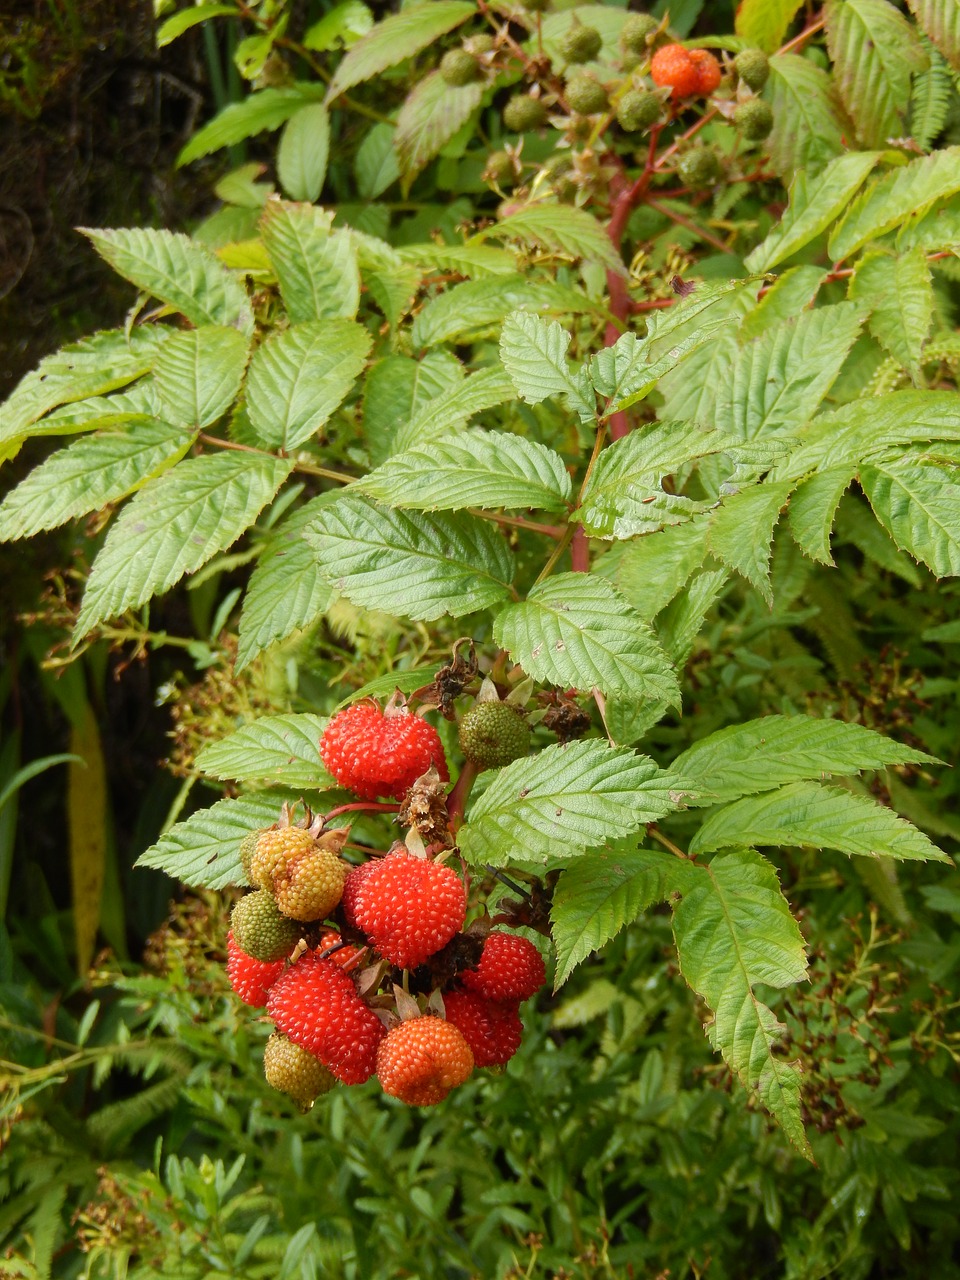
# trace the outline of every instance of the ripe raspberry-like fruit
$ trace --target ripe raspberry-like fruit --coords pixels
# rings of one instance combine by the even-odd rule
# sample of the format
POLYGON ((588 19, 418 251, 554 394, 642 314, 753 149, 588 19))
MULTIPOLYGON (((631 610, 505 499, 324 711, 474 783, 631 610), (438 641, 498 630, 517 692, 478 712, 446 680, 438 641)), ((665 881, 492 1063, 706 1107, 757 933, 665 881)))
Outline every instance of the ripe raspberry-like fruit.
POLYGON ((558 41, 559 52, 567 64, 582 64, 596 58, 602 46, 602 38, 600 32, 595 28, 577 23, 573 24, 558 41))
POLYGON ((638 54, 646 54, 648 46, 648 40, 659 28, 658 20, 650 14, 635 13, 629 16, 621 29, 620 41, 624 49, 631 53, 638 54))
POLYGON ((594 114, 604 111, 608 105, 608 97, 605 88, 597 81, 583 74, 572 77, 567 83, 565 90, 567 102, 571 110, 579 114, 594 114))
POLYGON ((617 105, 617 121, 626 132, 636 132, 649 126, 660 118, 663 106, 661 99, 654 92, 631 90, 622 96, 617 105))
POLYGON ((539 951, 531 942, 522 936, 494 931, 487 936, 479 964, 475 969, 465 971, 460 975, 464 986, 489 1000, 500 1001, 521 1001, 529 998, 542 987, 545 981, 545 966, 539 951))
POLYGON ((312 921, 324 919, 332 913, 340 901, 349 867, 333 853, 321 848, 316 848, 289 860, 274 874, 273 885, 278 908, 285 915, 301 921, 312 921))
POLYGON ((690 50, 690 57, 698 69, 698 84, 697 93, 701 96, 710 96, 718 87, 722 78, 722 71, 719 63, 713 54, 706 50, 700 49, 690 50))
POLYGON ((521 133, 540 128, 546 121, 547 111, 543 102, 524 94, 517 94, 510 98, 503 110, 503 122, 508 130, 521 133))
POLYGON ((473 1071, 474 1057, 464 1036, 450 1021, 428 1016, 402 1022, 389 1032, 380 1046, 377 1054, 376 1071, 384 1092, 411 1106, 430 1106, 441 1102, 451 1090, 465 1082, 473 1071))
POLYGON ((264 1071, 267 1081, 273 1088, 290 1096, 302 1110, 308 1110, 317 1098, 329 1091, 336 1084, 336 1078, 315 1056, 280 1033, 273 1032, 268 1039, 264 1051, 264 1071))
POLYGON ((668 44, 659 49, 654 55, 651 62, 650 73, 655 84, 661 87, 671 87, 673 100, 696 95, 699 91, 699 69, 686 48, 679 44, 668 44))
POLYGON ((465 919, 466 897, 462 882, 450 867, 398 849, 374 865, 361 882, 355 899, 354 912, 357 924, 378 952, 397 967, 414 969, 445 946, 461 928, 465 919))
POLYGON ((301 928, 297 923, 280 912, 273 897, 265 890, 257 890, 247 894, 236 903, 231 914, 231 929, 237 944, 247 955, 264 962, 273 962, 288 956, 301 935, 301 928))
MULTIPOLYGON (((304 828, 292 826, 280 826, 252 833, 254 838, 250 850, 248 876, 252 884, 259 888, 273 892, 274 877, 287 860, 299 857, 317 847, 314 837, 304 828)), ((241 847, 247 844, 248 836, 241 847)))
POLYGON ((733 65, 738 79, 752 89, 758 91, 763 87, 769 77, 770 69, 769 61, 766 55, 759 49, 744 49, 735 56, 733 65))
POLYGON ((337 947, 333 954, 327 957, 346 972, 356 969, 362 961, 363 957, 362 949, 352 945, 341 945, 344 941, 339 932, 333 929, 327 929, 321 935, 316 950, 321 955, 325 952, 337 947))
POLYGON ((351 928, 359 929, 356 914, 356 904, 360 888, 365 878, 377 864, 377 860, 372 859, 350 869, 346 878, 340 904, 345 921, 351 928))
POLYGON ((773 111, 768 103, 758 98, 752 98, 739 104, 733 114, 733 123, 748 141, 761 141, 770 135, 773 125, 773 111))
POLYGON ((522 713, 509 703, 496 701, 479 701, 467 711, 459 725, 459 742, 465 756, 481 769, 499 768, 526 754, 529 750, 530 728, 522 713))
POLYGON ((480 75, 480 68, 475 58, 465 48, 450 49, 441 60, 439 69, 444 82, 451 87, 461 87, 476 81, 480 75))
POLYGON ((228 959, 226 968, 231 987, 243 1002, 253 1007, 262 1007, 266 1004, 268 992, 283 970, 285 962, 283 958, 272 962, 263 962, 249 955, 238 946, 231 931, 228 935, 227 942, 228 959))
POLYGON ((303 956, 276 981, 268 996, 267 1010, 281 1032, 314 1055, 339 1079, 348 1084, 363 1083, 374 1072, 377 1048, 385 1032, 380 1020, 358 995, 351 979, 330 959, 321 959, 319 953, 313 952, 303 956))
POLYGON ((389 795, 400 801, 415 781, 434 764, 443 781, 449 778, 443 747, 436 730, 423 719, 401 707, 383 711, 371 698, 345 708, 329 721, 320 741, 320 754, 326 767, 340 783, 366 800, 389 795))
POLYGON ((470 1047, 477 1067, 504 1065, 510 1060, 520 1046, 523 1030, 516 1003, 498 1003, 487 1000, 475 992, 465 991, 444 993, 443 999, 447 1020, 460 1030, 470 1047))

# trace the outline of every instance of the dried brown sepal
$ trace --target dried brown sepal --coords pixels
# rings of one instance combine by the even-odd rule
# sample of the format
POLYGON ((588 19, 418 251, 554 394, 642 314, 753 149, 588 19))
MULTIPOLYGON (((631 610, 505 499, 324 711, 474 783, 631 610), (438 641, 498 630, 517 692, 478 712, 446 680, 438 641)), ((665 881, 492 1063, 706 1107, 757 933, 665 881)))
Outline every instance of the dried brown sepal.
POLYGON ((491 923, 486 921, 485 927, 475 928, 481 922, 476 922, 465 932, 457 934, 449 943, 410 975, 410 985, 415 991, 424 992, 447 988, 453 984, 462 971, 476 967, 480 960, 486 935, 491 923))
POLYGON ((446 720, 455 720, 454 702, 477 676, 479 671, 474 641, 468 638, 460 638, 453 647, 451 660, 437 672, 433 682, 414 693, 411 698, 438 708, 446 720))
POLYGON ((499 913, 491 919, 493 924, 504 924, 511 928, 524 927, 531 928, 550 938, 550 913, 553 889, 559 873, 552 872, 548 875, 545 883, 535 882, 530 885, 528 896, 521 900, 503 899, 498 903, 499 913))
POLYGON ((539 722, 555 734, 561 744, 578 739, 590 728, 590 716, 572 699, 560 693, 550 692, 539 695, 539 700, 545 705, 539 722))
POLYGON ((448 822, 446 787, 434 765, 416 781, 405 797, 398 814, 399 823, 415 829, 425 846, 438 844, 445 845, 450 841, 448 822))

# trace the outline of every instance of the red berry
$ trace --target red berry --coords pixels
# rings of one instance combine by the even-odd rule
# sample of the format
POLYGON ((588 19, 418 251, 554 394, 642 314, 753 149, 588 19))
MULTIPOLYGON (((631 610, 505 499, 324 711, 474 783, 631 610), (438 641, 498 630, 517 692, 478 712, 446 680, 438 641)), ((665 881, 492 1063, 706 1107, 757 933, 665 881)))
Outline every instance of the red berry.
POLYGON ((488 934, 479 963, 475 969, 464 971, 461 976, 464 986, 489 1000, 500 1001, 522 1001, 532 996, 545 983, 545 967, 540 953, 532 943, 521 936, 495 931, 488 934))
POLYGON ((688 51, 684 46, 677 44, 670 44, 664 46, 655 53, 651 62, 650 73, 655 84, 661 87, 671 87, 673 99, 690 96, 698 92, 699 84, 699 72, 688 51))
POLYGON ((444 1099, 452 1088, 459 1086, 471 1075, 474 1065, 474 1057, 464 1036, 451 1022, 435 1017, 428 1016, 402 1022, 391 1030, 381 1044, 377 1053, 376 1072, 385 1092, 412 1106, 435 1105, 444 1099))
POLYGON ((341 899, 341 906, 345 920, 350 927, 355 929, 359 928, 356 917, 356 904, 359 891, 366 876, 377 864, 377 860, 371 860, 351 868, 346 878, 341 899))
POLYGON ((475 993, 451 991, 443 995, 446 1018, 460 1030, 470 1047, 478 1068, 506 1064, 521 1045, 522 1027, 516 1003, 498 1003, 487 1000, 475 993))
POLYGON ((722 80, 722 71, 719 63, 713 54, 706 50, 700 49, 690 50, 690 57, 698 69, 699 82, 697 91, 700 96, 708 96, 716 90, 722 80))
POLYGON ((372 800, 382 795, 401 800, 413 783, 434 764, 444 782, 449 778, 443 747, 436 730, 423 719, 401 707, 383 712, 372 698, 346 708, 329 720, 320 742, 320 756, 337 781, 361 797, 372 800))
POLYGON ((358 927, 364 932, 378 952, 397 967, 414 969, 446 945, 460 929, 465 919, 466 897, 462 882, 450 867, 409 853, 401 848, 376 863, 365 875, 356 894, 354 911, 358 927))
POLYGON ((321 935, 316 949, 319 954, 336 947, 340 947, 333 954, 327 957, 345 971, 349 972, 358 967, 362 960, 362 949, 351 945, 340 945, 343 941, 340 933, 332 929, 324 931, 321 935))
POLYGON ((267 994, 283 970, 285 963, 284 958, 271 962, 264 962, 256 959, 242 950, 234 940, 232 932, 229 931, 227 941, 227 972, 231 987, 243 1002, 253 1007, 264 1007, 267 1002, 267 994))
POLYGON ((267 1008, 279 1031, 317 1057, 334 1075, 347 1084, 363 1083, 374 1072, 378 1044, 385 1034, 380 1020, 359 996, 350 978, 330 959, 321 959, 316 951, 303 956, 278 979, 269 993, 267 1008))

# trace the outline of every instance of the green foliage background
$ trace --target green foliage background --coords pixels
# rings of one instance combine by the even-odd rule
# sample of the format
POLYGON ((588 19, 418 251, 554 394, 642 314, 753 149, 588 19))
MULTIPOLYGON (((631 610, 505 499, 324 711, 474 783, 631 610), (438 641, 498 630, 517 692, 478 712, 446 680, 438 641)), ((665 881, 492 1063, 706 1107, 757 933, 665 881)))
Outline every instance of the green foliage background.
MULTIPOLYGON (((2 1054, 0 1273, 21 1276, 565 1276, 858 1277, 956 1275, 958 878, 942 854, 955 849, 956 746, 960 501, 956 380, 960 28, 944 0, 838 0, 798 17, 799 4, 671 5, 671 33, 731 55, 748 43, 771 52, 772 136, 745 148, 723 115, 701 106, 689 140, 665 118, 650 141, 569 121, 557 72, 570 5, 537 20, 512 9, 511 46, 483 80, 452 90, 435 69, 442 50, 485 26, 485 5, 440 0, 381 22, 363 4, 264 4, 164 11, 157 40, 204 50, 216 111, 179 156, 215 182, 220 205, 187 234, 137 228, 87 231, 95 250, 142 293, 130 322, 160 304, 150 323, 100 333, 47 359, 0 408, 0 444, 17 481, 0 506, 2 538, 47 538, 56 573, 23 632, 10 631, 0 783, 2 1054), (530 1011, 524 1045, 503 1076, 475 1077, 435 1112, 413 1113, 369 1088, 338 1091, 303 1118, 260 1080, 264 1026, 236 1006, 223 975, 225 918, 239 837, 297 795, 327 809, 339 798, 315 751, 322 720, 344 700, 424 686, 463 634, 591 708, 593 736, 562 749, 538 726, 534 753, 474 790, 459 843, 469 862, 553 877, 557 988, 530 1011), (172 706, 171 772, 122 789, 104 713, 117 706, 113 675, 138 698, 172 706), (499 109, 541 47, 555 64, 539 76, 557 99, 549 129, 505 137, 499 109), (718 153, 724 178, 707 191, 684 187, 675 158, 705 143, 718 153), (56 708, 54 742, 20 756, 24 704, 56 708), (505 145, 515 184, 499 189, 482 175, 505 145), (200 889, 192 893, 131 863, 142 861, 200 889), (678 301, 673 276, 698 284, 678 301)), ((622 5, 578 9, 605 42, 591 73, 617 92, 622 5)), ((382 848, 392 829, 365 815, 353 837, 382 848)))

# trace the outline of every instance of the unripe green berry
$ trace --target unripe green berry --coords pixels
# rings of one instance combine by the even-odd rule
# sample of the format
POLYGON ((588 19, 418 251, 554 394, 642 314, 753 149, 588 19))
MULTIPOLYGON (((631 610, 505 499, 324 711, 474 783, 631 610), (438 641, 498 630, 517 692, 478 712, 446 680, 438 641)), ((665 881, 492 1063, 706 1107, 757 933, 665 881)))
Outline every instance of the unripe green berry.
POLYGON ((465 42, 465 46, 469 52, 476 56, 484 54, 493 51, 496 45, 495 39, 490 33, 482 32, 468 38, 465 42))
POLYGON ((677 173, 683 184, 691 188, 698 188, 713 185, 720 175, 720 167, 718 159, 713 150, 698 145, 680 156, 677 165, 677 173))
POLYGON ((273 1088, 290 1096, 303 1111, 307 1110, 318 1097, 328 1092, 336 1084, 336 1078, 313 1054, 291 1041, 282 1033, 274 1032, 269 1037, 264 1050, 264 1071, 267 1081, 273 1088))
POLYGON ((530 739, 530 729, 522 713, 506 702, 479 701, 464 715, 459 728, 459 742, 466 758, 482 769, 499 768, 528 753, 530 739))
POLYGON ((761 141, 770 135, 773 125, 773 113, 769 103, 757 98, 752 98, 740 104, 736 109, 733 116, 733 123, 738 130, 748 141, 761 141))
POLYGON ((283 915, 299 921, 314 921, 327 918, 340 902, 348 867, 338 856, 329 850, 318 848, 288 860, 275 875, 273 885, 277 906, 283 915))
POLYGON ((247 883, 251 883, 251 862, 256 850, 261 831, 254 831, 247 834, 241 842, 239 850, 242 870, 247 883))
POLYGON ((542 126, 546 119, 546 108, 542 101, 523 94, 513 95, 506 105, 503 112, 503 122, 509 130, 521 133, 536 129, 542 126))
POLYGON ((746 49, 738 53, 734 59, 734 68, 739 80, 753 90, 760 90, 766 82, 769 76, 769 61, 766 55, 759 49, 746 49))
POLYGON ((652 92, 641 90, 629 90, 620 100, 617 106, 617 121, 626 132, 636 132, 650 126, 661 117, 662 109, 662 102, 659 96, 652 92))
POLYGON ((257 890, 242 897, 232 909, 230 925, 237 946, 248 955, 265 962, 272 962, 287 956, 299 940, 301 930, 298 924, 281 913, 272 895, 264 890, 257 890))
POLYGON ((587 62, 595 58, 601 49, 602 39, 600 32, 593 28, 576 23, 568 29, 558 42, 560 53, 567 64, 579 64, 587 62))
POLYGON ((440 73, 445 83, 452 87, 461 87, 469 84, 478 79, 480 74, 480 69, 476 60, 469 52, 462 48, 449 50, 443 57, 440 64, 440 73))
POLYGON ((567 101, 572 111, 582 115, 594 114, 604 111, 608 105, 607 92, 600 83, 583 74, 572 78, 567 82, 565 90, 567 101))
POLYGON ((620 40, 622 47, 630 53, 639 54, 646 54, 648 50, 648 40, 659 27, 659 21, 651 15, 638 13, 629 15, 621 31, 620 40))
POLYGON ((485 181, 491 182, 501 187, 511 187, 515 185, 516 175, 513 162, 508 154, 504 151, 492 152, 488 157, 483 176, 485 181))

